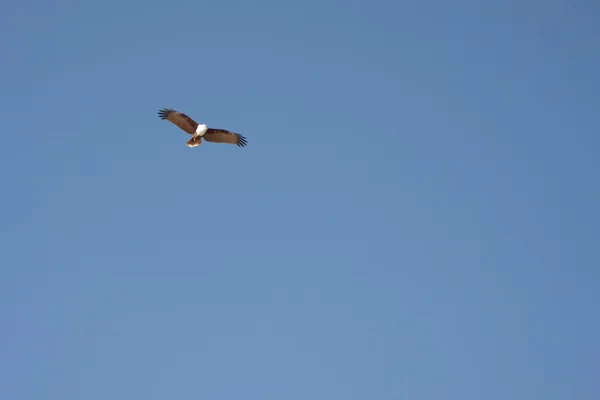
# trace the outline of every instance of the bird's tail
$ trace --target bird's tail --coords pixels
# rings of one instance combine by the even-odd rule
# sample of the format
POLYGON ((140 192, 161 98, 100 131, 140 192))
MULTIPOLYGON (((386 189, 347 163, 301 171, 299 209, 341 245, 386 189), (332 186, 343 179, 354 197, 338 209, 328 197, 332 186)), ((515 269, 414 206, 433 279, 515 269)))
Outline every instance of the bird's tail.
POLYGON ((195 147, 200 145, 202 140, 202 137, 198 136, 194 137, 192 137, 188 142, 187 140, 186 145, 189 147, 195 147))

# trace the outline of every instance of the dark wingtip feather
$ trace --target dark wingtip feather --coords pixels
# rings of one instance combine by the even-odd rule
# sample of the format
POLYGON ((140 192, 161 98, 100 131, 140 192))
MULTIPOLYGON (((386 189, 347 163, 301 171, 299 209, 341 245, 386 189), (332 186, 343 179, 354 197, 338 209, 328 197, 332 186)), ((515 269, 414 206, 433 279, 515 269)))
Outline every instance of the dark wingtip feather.
POLYGON ((170 108, 162 108, 162 109, 158 111, 158 116, 162 119, 166 119, 170 113, 176 111, 170 108))
POLYGON ((243 135, 237 134, 238 139, 238 143, 236 144, 240 147, 243 147, 247 145, 247 141, 246 139, 243 135))

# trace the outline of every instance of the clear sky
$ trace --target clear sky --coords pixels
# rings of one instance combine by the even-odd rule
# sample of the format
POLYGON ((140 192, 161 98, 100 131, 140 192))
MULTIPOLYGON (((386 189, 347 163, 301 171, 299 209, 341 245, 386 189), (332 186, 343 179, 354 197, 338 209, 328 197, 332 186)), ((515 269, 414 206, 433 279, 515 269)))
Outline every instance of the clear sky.
POLYGON ((599 181, 600 5, 593 1, 301 1, 66 1, 44 2, 25 0, 3 3, 0 18, 1 73, 0 200, 0 398, 10 400, 201 399, 205 400, 590 399, 600 399, 600 196, 599 181), (246 148, 206 142, 193 150, 184 145, 190 136, 155 115, 161 107, 172 107, 209 126, 241 132, 249 140, 246 148))

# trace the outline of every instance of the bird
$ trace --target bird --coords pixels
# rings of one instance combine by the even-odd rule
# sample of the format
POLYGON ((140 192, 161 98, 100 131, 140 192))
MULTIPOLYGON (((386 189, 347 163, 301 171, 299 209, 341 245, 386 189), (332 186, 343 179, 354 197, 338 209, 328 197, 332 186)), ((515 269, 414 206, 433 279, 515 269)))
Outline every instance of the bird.
POLYGON ((171 108, 163 108, 158 111, 159 118, 169 121, 187 133, 192 135, 192 138, 186 142, 187 146, 192 148, 200 145, 203 137, 207 141, 217 143, 235 144, 240 147, 247 146, 247 140, 243 135, 223 129, 209 128, 204 124, 199 124, 185 114, 177 111, 171 108))

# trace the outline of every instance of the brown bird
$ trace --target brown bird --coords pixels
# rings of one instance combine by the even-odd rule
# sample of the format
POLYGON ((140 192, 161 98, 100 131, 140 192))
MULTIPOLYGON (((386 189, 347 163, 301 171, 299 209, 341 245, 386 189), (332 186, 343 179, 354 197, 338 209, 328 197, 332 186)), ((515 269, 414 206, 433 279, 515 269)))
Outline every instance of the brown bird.
POLYGON ((161 119, 166 120, 174 124, 187 133, 192 135, 192 138, 185 143, 189 147, 195 147, 200 145, 203 137, 207 142, 234 144, 241 147, 246 146, 247 142, 246 138, 239 134, 222 129, 209 128, 204 124, 199 124, 185 114, 169 108, 164 108, 158 111, 158 115, 161 119))

